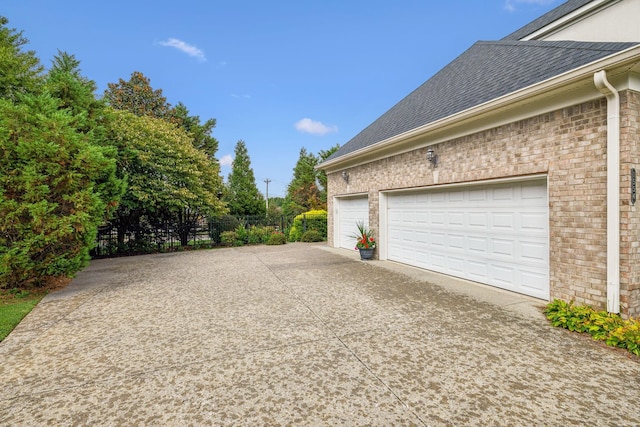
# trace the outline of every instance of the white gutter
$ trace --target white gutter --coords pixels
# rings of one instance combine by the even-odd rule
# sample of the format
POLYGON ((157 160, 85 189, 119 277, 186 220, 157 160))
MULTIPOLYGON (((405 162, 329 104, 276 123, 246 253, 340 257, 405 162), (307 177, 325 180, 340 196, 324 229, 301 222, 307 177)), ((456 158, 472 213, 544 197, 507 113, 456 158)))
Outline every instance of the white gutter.
POLYGON ((619 313, 620 309, 620 191, 620 104, 619 92, 608 82, 605 70, 600 70, 594 74, 594 82, 596 87, 607 99, 607 311, 613 313, 619 313))

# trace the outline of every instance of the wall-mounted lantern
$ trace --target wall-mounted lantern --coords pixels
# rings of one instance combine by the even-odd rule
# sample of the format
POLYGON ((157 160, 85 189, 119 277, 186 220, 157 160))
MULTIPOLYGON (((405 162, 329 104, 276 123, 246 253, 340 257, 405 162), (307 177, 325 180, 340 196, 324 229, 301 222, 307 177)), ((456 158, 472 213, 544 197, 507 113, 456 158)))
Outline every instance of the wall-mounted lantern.
POLYGON ((438 156, 434 151, 432 148, 429 148, 427 152, 427 160, 432 164, 434 168, 437 167, 438 160, 438 156))

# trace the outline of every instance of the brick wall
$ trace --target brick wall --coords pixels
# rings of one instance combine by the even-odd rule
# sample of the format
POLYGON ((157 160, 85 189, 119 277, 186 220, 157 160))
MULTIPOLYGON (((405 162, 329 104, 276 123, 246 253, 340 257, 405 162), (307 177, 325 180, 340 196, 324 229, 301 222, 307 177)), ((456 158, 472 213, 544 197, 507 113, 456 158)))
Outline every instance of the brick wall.
POLYGON ((633 317, 640 318, 640 193, 635 204, 631 204, 631 188, 630 172, 631 168, 635 168, 637 173, 637 180, 640 181, 640 92, 622 92, 621 97, 621 201, 622 206, 621 211, 621 311, 633 317))
MULTIPOLYGON (((431 146, 439 157, 438 168, 432 168, 426 159, 426 147, 347 169, 349 184, 340 177, 341 171, 329 174, 329 227, 333 227, 333 196, 357 193, 369 193, 370 224, 376 231, 379 226, 378 191, 456 183, 540 174, 548 175, 550 231, 550 280, 551 298, 559 298, 606 308, 606 100, 602 98, 431 146)), ((623 206, 622 268, 624 288, 622 297, 624 310, 636 314, 640 309, 640 268, 635 265, 640 253, 638 238, 640 219, 636 206, 623 206)), ((622 137, 624 149, 621 182, 622 200, 629 200, 628 170, 631 164, 638 164, 639 108, 640 94, 624 92, 623 97, 623 112, 622 137)), ((331 232, 328 240, 333 244, 331 232)))

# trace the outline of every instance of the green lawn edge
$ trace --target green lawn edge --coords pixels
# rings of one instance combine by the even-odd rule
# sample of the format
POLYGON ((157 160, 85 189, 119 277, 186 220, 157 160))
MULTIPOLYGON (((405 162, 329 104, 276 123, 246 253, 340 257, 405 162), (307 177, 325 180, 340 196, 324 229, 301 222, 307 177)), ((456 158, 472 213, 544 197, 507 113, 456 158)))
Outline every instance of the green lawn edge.
POLYGON ((33 309, 43 298, 44 294, 40 295, 30 295, 26 297, 16 297, 0 302, 0 342, 2 342, 15 328, 33 309))

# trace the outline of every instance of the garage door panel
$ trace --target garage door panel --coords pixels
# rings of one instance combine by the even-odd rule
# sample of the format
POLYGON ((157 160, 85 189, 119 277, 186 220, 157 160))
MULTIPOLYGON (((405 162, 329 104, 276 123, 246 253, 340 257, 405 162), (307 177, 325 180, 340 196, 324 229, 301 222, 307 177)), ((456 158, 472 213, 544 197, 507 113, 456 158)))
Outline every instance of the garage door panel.
POLYGON ((446 217, 446 216, 445 212, 441 211, 433 211, 435 212, 431 212, 430 219, 430 223, 432 226, 437 225, 445 225, 446 217))
POLYGON ((530 199, 543 201, 546 202, 547 194, 546 187, 538 185, 535 183, 523 183, 521 186, 521 196, 523 200, 530 200, 530 199))
POLYGON ((549 298, 548 261, 548 209, 546 180, 527 182, 455 188, 417 192, 406 194, 389 194, 387 198, 388 221, 387 230, 389 244, 388 259, 393 260, 543 298, 549 298))
POLYGON ((548 248, 546 244, 542 242, 521 241, 520 244, 521 252, 521 256, 524 260, 543 263, 546 264, 548 260, 548 248))
POLYGON ((467 215, 469 227, 474 228, 480 229, 484 229, 484 230, 488 229, 488 214, 481 212, 475 212, 471 211, 467 215))
POLYGON ((532 232, 538 232, 546 234, 548 219, 548 215, 544 212, 528 212, 521 214, 521 227, 523 231, 532 232))
POLYGON ((447 216, 447 225, 450 227, 456 227, 460 228, 464 226, 465 222, 465 214, 462 212, 450 212, 447 216))
POLYGON ((513 288, 515 283, 515 272, 514 268, 506 265, 491 264, 490 267, 491 276, 492 276, 496 283, 502 285, 501 287, 509 289, 513 288))
POLYGON ((515 219, 513 213, 493 212, 491 214, 492 223, 492 227, 496 229, 500 229, 502 231, 506 230, 511 231, 515 229, 515 219))
POLYGON ((355 248, 355 240, 351 235, 356 232, 356 222, 363 222, 368 225, 368 197, 359 197, 357 198, 339 198, 336 202, 338 207, 337 214, 337 222, 339 225, 339 247, 349 249, 355 248))
POLYGON ((430 233, 431 237, 431 245, 434 246, 439 247, 443 249, 446 247, 446 237, 445 233, 437 233, 433 232, 435 233, 430 233))
POLYGON ((486 282, 488 278, 488 268, 487 264, 483 262, 469 261, 468 264, 469 279, 480 282, 486 282))
POLYGON ((465 248, 465 236, 463 235, 449 234, 448 237, 448 243, 449 249, 455 251, 464 252, 465 248))
POLYGON ((464 258, 454 257, 448 257, 448 264, 450 272, 453 275, 464 274, 465 272, 466 263, 464 258))
POLYGON ((471 236, 467 239, 468 243, 468 247, 469 251, 481 255, 486 254, 488 247, 488 238, 484 237, 479 237, 471 236))

